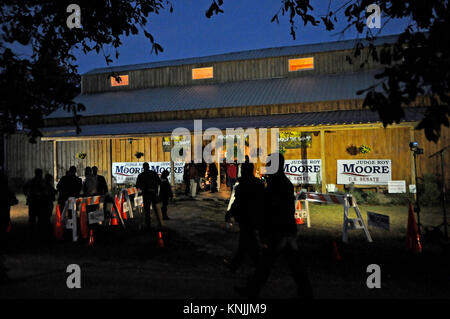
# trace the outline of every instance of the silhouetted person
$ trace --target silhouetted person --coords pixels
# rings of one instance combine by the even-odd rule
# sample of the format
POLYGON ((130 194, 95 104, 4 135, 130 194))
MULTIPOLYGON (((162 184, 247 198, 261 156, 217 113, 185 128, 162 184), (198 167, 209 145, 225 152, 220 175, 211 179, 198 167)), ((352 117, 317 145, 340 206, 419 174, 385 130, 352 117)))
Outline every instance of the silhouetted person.
POLYGON ((211 179, 211 193, 217 192, 217 180, 218 172, 217 167, 215 163, 210 163, 209 166, 209 176, 211 179))
POLYGON ((242 288, 237 288, 238 292, 249 297, 257 297, 267 281, 275 261, 283 253, 286 257, 296 283, 299 296, 306 298, 312 298, 312 289, 309 279, 300 259, 296 235, 297 229, 295 222, 295 205, 294 188, 292 184, 285 175, 283 170, 284 164, 284 157, 278 153, 274 153, 270 155, 272 161, 278 155, 279 161, 278 171, 274 174, 267 176, 267 186, 263 197, 265 200, 265 208, 260 233, 264 243, 264 247, 261 260, 257 267, 255 273, 250 279, 246 287, 242 288))
POLYGON ((44 217, 46 214, 46 207, 44 203, 48 195, 48 188, 46 187, 42 169, 38 168, 35 171, 35 176, 30 181, 25 184, 23 191, 27 199, 27 204, 29 208, 29 227, 30 235, 34 237, 36 230, 36 223, 40 235, 44 234, 43 233, 44 225, 45 224, 44 217))
POLYGON ((183 176, 183 181, 185 185, 185 195, 189 195, 190 183, 189 171, 190 163, 185 163, 184 167, 183 176))
POLYGON ((252 260, 255 266, 258 264, 260 253, 260 247, 257 234, 257 225, 259 216, 263 208, 261 197, 264 193, 264 185, 262 181, 253 176, 253 164, 243 166, 242 175, 238 180, 238 184, 235 188, 235 199, 230 209, 226 215, 226 221, 228 221, 233 217, 240 227, 239 243, 237 251, 231 262, 225 261, 232 271, 236 271, 242 263, 247 253, 252 260))
POLYGON ((155 171, 149 169, 149 165, 146 161, 143 165, 143 172, 140 173, 137 178, 136 185, 137 188, 141 189, 143 195, 143 199, 145 222, 148 229, 150 229, 151 224, 150 205, 152 205, 154 211, 158 214, 158 209, 160 209, 158 201, 158 188, 161 183, 160 179, 155 171))
POLYGON ((162 203, 161 211, 162 209, 162 216, 164 220, 168 220, 170 219, 167 214, 169 199, 173 199, 173 193, 171 187, 171 186, 168 180, 169 172, 168 170, 164 170, 161 175, 161 182, 160 191, 159 195, 162 203))
POLYGON ((234 163, 230 163, 227 167, 227 172, 228 182, 230 189, 231 190, 232 190, 235 183, 236 183, 237 177, 237 165, 234 163))
POLYGON ((4 264, 4 258, 3 256, 6 252, 6 237, 8 230, 10 226, 10 207, 14 205, 19 204, 13 192, 9 188, 7 175, 4 175, 3 169, 0 169, 0 283, 5 282, 9 279, 7 273, 7 269, 4 264))
POLYGON ((189 170, 190 188, 190 195, 193 197, 195 197, 197 192, 198 180, 198 172, 197 167, 194 163, 194 161, 190 161, 192 162, 189 165, 189 170))
POLYGON ((86 167, 85 170, 85 179, 83 185, 83 196, 92 196, 97 195, 98 191, 97 192, 98 185, 97 181, 97 177, 92 174, 92 170, 91 167, 86 167))
POLYGON ((62 214, 65 204, 69 197, 79 197, 82 187, 82 182, 81 178, 77 177, 76 174, 77 171, 75 166, 71 166, 68 171, 66 175, 61 178, 57 185, 57 190, 59 193, 58 200, 58 204, 60 208, 62 214))
POLYGON ((205 178, 207 169, 207 165, 205 161, 203 160, 202 159, 202 163, 198 163, 198 167, 199 185, 201 190, 205 190, 204 188, 205 182, 205 178))
POLYGON ((54 186, 53 176, 50 174, 45 174, 45 186, 47 189, 47 195, 43 198, 42 203, 45 206, 44 211, 45 211, 41 218, 42 218, 42 223, 44 230, 44 235, 46 239, 50 239, 52 232, 51 222, 51 218, 53 211, 54 206, 54 202, 56 198, 56 194, 57 192, 54 186))
POLYGON ((95 178, 96 176, 97 182, 97 194, 100 195, 104 195, 108 192, 108 188, 106 180, 103 175, 98 175, 98 168, 95 166, 93 166, 92 169, 92 173, 95 178))

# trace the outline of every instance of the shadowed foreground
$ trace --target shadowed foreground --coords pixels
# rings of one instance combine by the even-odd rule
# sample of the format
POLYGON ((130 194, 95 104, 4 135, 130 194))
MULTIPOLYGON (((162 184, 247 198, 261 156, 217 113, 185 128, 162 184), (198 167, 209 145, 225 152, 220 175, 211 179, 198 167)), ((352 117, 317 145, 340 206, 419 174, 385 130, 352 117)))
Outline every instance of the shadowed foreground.
MULTIPOLYGON (((224 221, 227 194, 217 194, 202 194, 195 201, 181 196, 169 206, 169 215, 172 219, 167 221, 163 232, 164 248, 157 248, 157 233, 140 230, 140 219, 128 221, 126 231, 119 226, 106 228, 96 235, 94 246, 89 247, 86 241, 38 243, 29 240, 27 231, 26 206, 22 203, 12 208, 13 227, 8 240, 9 247, 5 259, 11 280, 0 287, 0 298, 88 298, 217 299, 232 299, 240 297, 233 291, 233 286, 242 286, 253 269, 248 261, 237 273, 231 273, 223 263, 224 257, 230 257, 237 246, 238 227, 227 228, 224 221), (81 289, 69 289, 66 285, 68 264, 78 264, 81 268, 81 289)), ((314 205, 311 213, 312 227, 299 226, 299 240, 304 262, 308 270, 316 298, 450 298, 449 249, 444 241, 423 241, 423 254, 414 255, 405 251, 405 230, 407 214, 405 208, 382 208, 396 214, 391 219, 391 232, 370 229, 375 243, 367 243, 361 231, 350 232, 350 242, 345 246, 340 242, 342 215, 340 207, 314 205), (381 289, 367 289, 366 280, 369 275, 366 271, 369 264, 378 264, 381 268, 381 289), (332 246, 334 239, 338 244, 341 261, 334 261, 332 246)), ((262 292, 261 298, 285 299, 295 297, 295 286, 286 263, 281 258, 262 292)))

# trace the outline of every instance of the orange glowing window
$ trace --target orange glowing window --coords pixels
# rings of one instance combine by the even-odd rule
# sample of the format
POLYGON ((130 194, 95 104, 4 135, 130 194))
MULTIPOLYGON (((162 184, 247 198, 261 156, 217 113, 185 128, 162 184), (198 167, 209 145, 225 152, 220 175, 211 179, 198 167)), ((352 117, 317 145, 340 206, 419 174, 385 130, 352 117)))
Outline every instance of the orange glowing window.
POLYGON ((196 68, 192 69, 192 78, 193 80, 202 79, 206 79, 213 78, 213 67, 205 67, 203 68, 196 68))
POLYGON ((289 72, 303 70, 309 70, 314 69, 314 59, 313 57, 309 57, 307 58, 289 59, 289 72))
POLYGON ((115 87, 116 86, 124 86, 128 85, 128 75, 122 75, 120 76, 119 76, 121 81, 119 82, 117 81, 115 77, 111 77, 111 86, 115 87))

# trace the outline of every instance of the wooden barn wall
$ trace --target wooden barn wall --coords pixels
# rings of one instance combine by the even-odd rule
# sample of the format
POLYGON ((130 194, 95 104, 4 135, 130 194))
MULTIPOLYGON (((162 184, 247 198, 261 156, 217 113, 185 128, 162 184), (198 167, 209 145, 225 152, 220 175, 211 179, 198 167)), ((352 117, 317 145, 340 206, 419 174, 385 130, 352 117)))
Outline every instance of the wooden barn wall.
POLYGON ((58 179, 65 175, 67 170, 72 166, 77 167, 77 176, 84 176, 84 169, 88 166, 98 166, 98 175, 104 175, 107 180, 109 180, 110 172, 109 141, 108 139, 100 139, 98 140, 65 141, 60 142, 56 142, 57 154, 57 175, 58 179), (87 155, 85 159, 76 158, 78 153, 86 153, 87 155))
POLYGON ((370 69, 378 65, 370 60, 361 68, 360 66, 366 55, 364 50, 358 58, 353 58, 353 62, 351 65, 346 59, 347 55, 352 55, 352 50, 347 50, 343 51, 323 52, 308 54, 287 56, 212 63, 193 64, 127 71, 119 72, 120 75, 129 75, 129 85, 125 86, 111 87, 109 77, 109 73, 97 74, 83 75, 82 80, 83 93, 91 93, 157 87, 190 85, 198 84, 223 83, 233 81, 252 80, 281 77, 291 77, 308 76, 316 74, 331 73, 352 72, 370 69), (310 57, 314 56, 314 69, 291 72, 288 71, 288 60, 294 58, 310 57), (208 67, 206 66, 214 66, 214 78, 203 80, 192 80, 192 68, 208 67))
POLYGON ((411 179, 411 167, 409 143, 410 135, 410 128, 376 128, 374 129, 362 129, 325 131, 325 152, 327 168, 326 169, 326 180, 328 184, 337 184, 337 160, 348 159, 391 159, 392 180, 406 180, 406 184, 415 183, 411 179), (359 153, 353 156, 346 150, 352 146, 358 147, 362 145, 367 145, 371 147, 372 151, 366 154, 359 153))
MULTIPOLYGON (((414 130, 412 133, 414 137, 413 139, 419 143, 419 147, 423 148, 425 154, 417 155, 417 171, 419 177, 423 177, 424 174, 428 173, 433 174, 441 178, 441 159, 440 155, 434 156, 431 158, 428 157, 439 151, 445 147, 450 146, 450 128, 443 128, 441 136, 438 142, 436 143, 427 140, 423 130, 419 131, 414 130)), ((446 181, 447 191, 450 187, 450 148, 444 153, 444 173, 446 181)))
MULTIPOLYGON (((409 142, 416 140, 424 150, 424 154, 418 156, 418 176, 421 177, 426 173, 441 175, 440 157, 429 158, 429 156, 446 146, 450 145, 450 129, 443 129, 441 138, 438 143, 429 142, 425 138, 423 131, 417 131, 408 126, 392 128, 371 128, 337 129, 320 127, 300 128, 292 128, 292 130, 312 132, 312 144, 310 148, 286 150, 285 159, 325 159, 325 180, 327 184, 336 184, 337 159, 392 159, 392 180, 406 180, 407 184, 414 183, 411 153, 409 147, 409 142), (346 149, 352 145, 358 147, 363 144, 368 145, 372 148, 372 153, 352 155, 346 149), (326 141, 323 148, 321 140, 326 141)), ((162 139, 160 135, 150 137, 136 137, 131 140, 123 138, 71 141, 56 141, 57 153, 57 179, 61 178, 72 165, 77 166, 78 176, 83 176, 85 166, 98 166, 100 175, 104 175, 109 184, 111 179, 111 162, 157 162, 170 161, 170 152, 163 152, 162 139), (85 159, 80 159, 75 156, 82 151, 88 155, 85 159), (141 152, 145 155, 139 159, 135 157, 136 152, 141 152)), ((53 141, 39 141, 35 144, 30 144, 25 134, 15 134, 8 137, 5 144, 5 155, 7 172, 11 180, 19 184, 33 176, 35 167, 43 168, 44 173, 53 174, 53 141)), ((445 153, 444 168, 450 167, 450 151, 445 153)), ((450 187, 450 175, 447 171, 446 182, 450 187)), ((270 144, 270 131, 266 141, 270 144)))
POLYGON ((26 134, 13 134, 11 135, 6 135, 5 142, 5 162, 7 175, 15 186, 20 186, 27 180, 34 176, 34 170, 37 168, 42 168, 44 175, 48 173, 53 175, 53 142, 37 140, 36 144, 30 143, 26 134))

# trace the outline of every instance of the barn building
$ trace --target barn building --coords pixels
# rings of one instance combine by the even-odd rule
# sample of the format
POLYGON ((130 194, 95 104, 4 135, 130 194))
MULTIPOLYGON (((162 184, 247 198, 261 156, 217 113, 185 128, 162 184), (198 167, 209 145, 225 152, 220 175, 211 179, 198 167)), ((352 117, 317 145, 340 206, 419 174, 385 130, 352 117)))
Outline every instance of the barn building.
MULTIPOLYGON (((97 166, 100 174, 105 176, 110 186, 117 181, 117 172, 126 175, 117 163, 170 163, 170 134, 176 128, 182 127, 194 132, 194 120, 202 120, 202 128, 216 127, 224 132, 228 128, 257 128, 278 129, 280 145, 287 161, 287 172, 292 180, 305 185, 319 185, 322 192, 341 189, 351 181, 362 187, 382 187, 387 185, 387 180, 405 181, 406 187, 415 183, 415 169, 413 156, 409 146, 410 141, 418 141, 425 153, 417 157, 417 171, 419 176, 429 172, 440 176, 440 157, 428 157, 450 143, 450 129, 444 129, 438 143, 427 142, 423 132, 414 130, 427 104, 425 98, 420 98, 415 105, 405 109, 405 116, 401 123, 384 128, 377 113, 362 107, 363 97, 355 93, 375 83, 374 76, 381 67, 374 61, 360 67, 364 54, 350 65, 346 56, 351 56, 355 40, 263 49, 160 62, 93 69, 81 76, 82 93, 75 99, 87 107, 81 114, 81 133, 77 134, 70 114, 62 110, 54 112, 47 118, 43 137, 35 144, 29 144, 25 133, 20 132, 4 137, 4 164, 10 179, 18 181, 33 177, 34 168, 38 167, 60 179, 71 165, 75 165, 82 176, 86 166, 97 166), (120 75, 120 81, 110 75, 120 75)), ((374 43, 378 46, 395 43, 396 36, 379 37, 374 43)), ((227 150, 220 150, 217 157, 219 162, 227 150)), ((449 164, 449 155, 445 156, 445 167, 449 164)), ((178 166, 173 163, 174 173, 178 166)))

